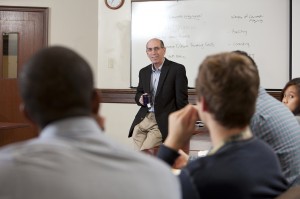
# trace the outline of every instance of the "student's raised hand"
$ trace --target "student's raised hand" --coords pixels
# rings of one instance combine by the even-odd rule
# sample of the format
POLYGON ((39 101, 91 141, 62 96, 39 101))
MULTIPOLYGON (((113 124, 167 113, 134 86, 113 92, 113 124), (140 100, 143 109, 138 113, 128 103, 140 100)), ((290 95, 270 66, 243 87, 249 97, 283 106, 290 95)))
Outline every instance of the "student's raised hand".
POLYGON ((183 108, 177 111, 170 114, 169 117, 169 128, 168 137, 167 137, 165 142, 164 143, 166 146, 171 148, 175 150, 180 150, 178 149, 183 148, 193 134, 195 130, 195 124, 198 119, 199 119, 197 111, 193 105, 188 105, 183 108))

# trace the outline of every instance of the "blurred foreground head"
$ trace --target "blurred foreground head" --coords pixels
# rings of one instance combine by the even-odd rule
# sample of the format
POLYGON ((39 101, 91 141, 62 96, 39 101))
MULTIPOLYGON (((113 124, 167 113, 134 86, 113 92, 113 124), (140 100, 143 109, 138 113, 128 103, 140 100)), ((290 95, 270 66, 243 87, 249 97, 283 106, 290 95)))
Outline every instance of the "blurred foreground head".
POLYGON ((91 101, 94 94, 93 91, 93 76, 92 71, 88 63, 77 53, 67 48, 58 46, 54 46, 39 50, 23 67, 19 79, 19 86, 24 107, 25 114, 36 124, 41 128, 54 121, 68 117, 81 116, 87 116, 92 114, 92 106, 91 101))
POLYGON ((243 127, 248 125, 255 110, 255 104, 258 93, 259 83, 259 74, 254 62, 245 56, 234 52, 230 52, 226 53, 222 53, 209 56, 204 60, 200 66, 198 76, 196 80, 196 91, 198 100, 204 99, 206 103, 208 111, 213 115, 215 120, 223 126, 228 128, 243 127))

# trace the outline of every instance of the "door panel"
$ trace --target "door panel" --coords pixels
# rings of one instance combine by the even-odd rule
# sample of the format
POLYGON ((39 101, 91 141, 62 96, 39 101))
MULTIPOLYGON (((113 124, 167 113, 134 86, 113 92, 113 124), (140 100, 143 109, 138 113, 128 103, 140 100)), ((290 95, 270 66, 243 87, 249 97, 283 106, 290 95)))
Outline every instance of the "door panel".
POLYGON ((20 112, 19 108, 21 101, 19 94, 17 82, 17 78, 4 78, 3 75, 3 34, 12 33, 18 33, 18 51, 17 76, 22 66, 30 57, 33 54, 38 50, 46 46, 47 46, 47 31, 48 8, 38 8, 2 7, 0 6, 0 56, 0 146, 10 143, 28 139, 37 136, 38 130, 29 123, 20 112))

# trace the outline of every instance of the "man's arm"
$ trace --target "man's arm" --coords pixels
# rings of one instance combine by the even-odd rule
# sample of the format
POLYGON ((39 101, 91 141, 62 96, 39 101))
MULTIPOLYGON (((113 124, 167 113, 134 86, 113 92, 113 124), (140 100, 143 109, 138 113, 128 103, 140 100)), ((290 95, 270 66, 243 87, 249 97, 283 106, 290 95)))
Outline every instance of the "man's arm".
POLYGON ((169 116, 169 132, 167 137, 163 145, 162 147, 161 145, 158 155, 159 159, 160 158, 166 162, 170 165, 173 165, 176 159, 179 155, 178 150, 184 147, 185 145, 193 134, 195 127, 195 122, 197 121, 198 117, 198 113, 194 106, 192 105, 188 105, 182 109, 172 113, 169 116))
POLYGON ((172 167, 172 165, 176 162, 174 161, 178 158, 179 154, 177 151, 172 149, 168 147, 163 144, 159 147, 159 150, 157 156, 158 157, 163 160, 170 166, 172 167))
MULTIPOLYGON (((193 134, 195 128, 195 124, 198 119, 198 113, 193 105, 188 105, 181 109, 169 115, 169 133, 164 144, 160 146, 160 148, 157 156, 163 160, 171 166, 174 164, 179 155, 178 150, 181 149, 190 138, 193 134)), ((192 179, 188 170, 189 169, 183 169, 179 175, 179 179, 181 184, 182 192, 182 199, 198 199, 199 197, 197 190, 191 179, 192 179)))
POLYGON ((169 117, 169 132, 165 142, 164 143, 166 146, 172 149, 177 151, 185 146, 185 144, 189 141, 195 130, 195 124, 199 117, 198 115, 198 111, 196 109, 193 105, 188 105, 183 108, 177 111, 170 114, 169 117))
MULTIPOLYGON (((181 186, 182 194, 182 198, 185 199, 199 199, 199 196, 195 186, 192 181, 191 178, 187 169, 181 171, 179 176, 178 176, 181 186)), ((179 155, 180 154, 176 151, 164 145, 161 145, 157 156, 171 166, 172 166, 179 155)))
POLYGON ((138 85, 136 89, 135 102, 138 104, 136 105, 143 106, 143 100, 141 96, 144 94, 144 90, 142 82, 143 80, 144 79, 140 76, 142 76, 142 72, 140 70, 139 75, 139 81, 138 85))
POLYGON ((190 175, 189 171, 186 169, 185 169, 180 172, 179 179, 181 185, 182 195, 182 199, 200 199, 200 197, 198 193, 197 189, 191 176, 190 175))

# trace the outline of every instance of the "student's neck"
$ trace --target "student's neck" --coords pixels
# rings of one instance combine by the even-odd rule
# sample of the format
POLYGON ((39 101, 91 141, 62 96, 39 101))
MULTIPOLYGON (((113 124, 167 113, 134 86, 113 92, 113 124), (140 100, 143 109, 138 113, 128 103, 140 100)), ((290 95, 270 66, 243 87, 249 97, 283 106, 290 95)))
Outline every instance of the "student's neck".
POLYGON ((252 134, 248 126, 241 128, 232 128, 228 129, 214 121, 209 124, 209 130, 212 142, 213 147, 217 147, 222 145, 233 137, 235 137, 239 135, 241 135, 241 137, 239 139, 243 140, 252 137, 252 134))

